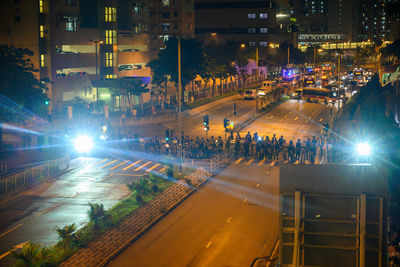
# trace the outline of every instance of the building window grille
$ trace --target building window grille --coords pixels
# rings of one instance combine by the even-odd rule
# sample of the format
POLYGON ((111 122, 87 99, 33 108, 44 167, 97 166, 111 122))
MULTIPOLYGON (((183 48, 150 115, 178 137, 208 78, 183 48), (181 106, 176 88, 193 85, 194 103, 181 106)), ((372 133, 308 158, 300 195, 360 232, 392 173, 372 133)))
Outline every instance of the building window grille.
POLYGON ((40 38, 44 38, 44 26, 42 25, 40 25, 40 38))
POLYGON ((105 44, 116 44, 117 42, 117 34, 116 30, 106 30, 105 33, 105 44))
POLYGON ((44 5, 43 0, 39 0, 39 11, 40 13, 44 13, 44 5))
POLYGON ((256 18, 256 14, 254 13, 249 13, 248 15, 248 19, 255 19, 256 18))
POLYGON ((116 22, 116 8, 114 7, 105 7, 105 22, 116 22))
POLYGON ((40 56, 40 67, 43 67, 41 68, 45 67, 45 56, 46 55, 42 54, 40 56))
POLYGON ((259 17, 260 15, 260 19, 267 19, 268 17, 268 13, 260 13, 259 17))

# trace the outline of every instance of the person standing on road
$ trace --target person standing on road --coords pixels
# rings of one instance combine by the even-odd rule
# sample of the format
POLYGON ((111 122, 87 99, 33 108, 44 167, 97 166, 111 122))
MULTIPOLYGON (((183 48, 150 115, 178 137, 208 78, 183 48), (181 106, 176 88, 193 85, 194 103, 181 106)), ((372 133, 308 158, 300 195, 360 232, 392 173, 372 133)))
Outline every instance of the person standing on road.
POLYGON ((295 151, 296 155, 295 159, 298 160, 300 159, 302 147, 301 141, 299 138, 296 143, 296 146, 295 151))

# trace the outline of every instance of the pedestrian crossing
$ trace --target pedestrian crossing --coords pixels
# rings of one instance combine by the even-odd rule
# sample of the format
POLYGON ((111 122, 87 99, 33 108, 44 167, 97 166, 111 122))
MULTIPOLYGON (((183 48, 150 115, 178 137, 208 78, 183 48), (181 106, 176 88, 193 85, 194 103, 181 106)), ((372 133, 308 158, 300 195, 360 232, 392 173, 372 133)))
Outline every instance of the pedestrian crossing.
POLYGON ((89 165, 90 167, 95 169, 102 170, 118 171, 135 172, 156 172, 160 173, 166 170, 168 167, 159 162, 155 162, 148 160, 147 161, 142 159, 134 161, 128 160, 119 159, 111 158, 106 158, 104 159, 97 159, 89 165))
MULTIPOLYGON (((267 166, 274 167, 272 166, 277 166, 285 164, 289 164, 289 160, 264 160, 266 159, 258 160, 253 159, 255 158, 250 158, 246 159, 246 158, 241 157, 239 158, 234 160, 234 165, 242 164, 246 165, 250 165, 267 166)), ((290 163, 290 164, 297 165, 302 164, 306 165, 310 165, 312 164, 311 162, 307 160, 303 162, 300 162, 298 159, 297 161, 290 163)), ((316 161, 314 164, 318 164, 316 161)))

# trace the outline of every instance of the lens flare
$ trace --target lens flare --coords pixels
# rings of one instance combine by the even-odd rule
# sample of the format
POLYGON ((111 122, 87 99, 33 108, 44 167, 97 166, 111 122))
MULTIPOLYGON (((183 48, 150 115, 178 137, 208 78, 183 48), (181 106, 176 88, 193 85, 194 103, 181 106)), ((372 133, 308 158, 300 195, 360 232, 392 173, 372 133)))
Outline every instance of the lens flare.
POLYGON ((93 147, 93 141, 89 136, 83 135, 79 135, 74 141, 74 147, 78 152, 82 153, 86 153, 90 151, 93 147))
POLYGON ((360 156, 366 156, 370 155, 371 151, 371 148, 369 144, 367 143, 359 143, 356 148, 357 152, 360 156))

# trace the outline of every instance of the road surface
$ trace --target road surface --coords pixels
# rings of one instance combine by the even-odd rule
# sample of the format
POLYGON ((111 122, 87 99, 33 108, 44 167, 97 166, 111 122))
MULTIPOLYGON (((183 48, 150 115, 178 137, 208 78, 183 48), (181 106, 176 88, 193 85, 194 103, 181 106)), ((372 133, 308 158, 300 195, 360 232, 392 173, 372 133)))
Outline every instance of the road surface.
MULTIPOLYGON (((51 245, 57 242, 56 226, 62 227, 74 223, 80 228, 88 222, 87 212, 88 208, 88 202, 103 203, 107 209, 129 194, 126 184, 138 178, 147 171, 161 172, 166 166, 151 155, 130 152, 122 147, 117 156, 111 153, 101 158, 78 158, 70 165, 76 168, 55 180, 41 185, 31 190, 26 191, 10 201, 0 204, 0 266, 9 266, 10 260, 9 252, 15 247, 29 240, 47 245, 51 245)), ((278 135, 283 134, 287 139, 317 135, 321 128, 320 124, 324 124, 329 116, 329 106, 293 101, 289 101, 281 105, 272 111, 264 115, 244 129, 244 131, 258 132, 262 135, 275 133, 278 135)), ((229 179, 233 190, 245 186, 249 190, 247 180, 254 182, 255 177, 261 177, 263 168, 272 163, 246 160, 237 164, 245 171, 236 173, 232 170, 231 177, 227 174, 224 179, 229 179), (246 168, 250 165, 261 172, 255 173, 253 178, 249 176, 253 168, 246 168)), ((229 112, 230 103, 221 107, 216 107, 212 114, 210 110, 202 111, 210 114, 210 128, 220 122, 220 128, 222 132, 224 111, 229 112)), ((187 121, 185 125, 193 134, 202 133, 201 126, 204 112, 187 121)), ((254 101, 242 100, 237 97, 235 101, 239 101, 238 110, 242 110, 239 116, 247 116, 254 111, 254 101)), ((206 224, 214 224, 214 218, 205 213, 201 220, 206 224)), ((162 126, 147 126, 146 131, 155 131, 162 126)), ((225 251, 223 244, 219 242, 220 251, 225 251)), ((220 208, 222 213, 224 206, 215 206, 220 208)), ((212 236, 206 236, 198 238, 209 238, 212 236)), ((192 229, 189 224, 186 229, 192 229)), ((210 208, 214 205, 209 202, 210 208)), ((201 236, 201 230, 197 233, 201 236)), ((215 224, 213 230, 217 229, 215 224)))
POLYGON ((255 165, 250 168, 243 164, 232 164, 174 210, 109 264, 116 267, 133 266, 249 266, 255 257, 269 255, 275 246, 278 236, 278 168, 269 165, 259 166, 255 165))

